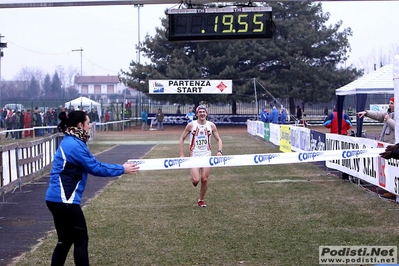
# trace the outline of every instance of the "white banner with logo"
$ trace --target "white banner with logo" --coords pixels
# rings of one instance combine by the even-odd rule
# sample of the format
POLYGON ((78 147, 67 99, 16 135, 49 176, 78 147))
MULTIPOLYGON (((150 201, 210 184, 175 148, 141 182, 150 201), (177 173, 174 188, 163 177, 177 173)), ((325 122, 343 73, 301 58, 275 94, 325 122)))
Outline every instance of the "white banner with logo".
POLYGON ((338 160, 348 160, 377 157, 385 149, 371 149, 367 150, 343 150, 321 151, 314 151, 291 153, 281 153, 259 154, 237 155, 221 156, 199 157, 162 158, 162 159, 131 159, 128 161, 139 165, 141 170, 159 170, 178 169, 206 167, 220 167, 243 166, 249 166, 296 163, 306 163, 319 161, 338 160))
MULTIPOLYGON (((371 184, 387 189, 387 180, 385 171, 386 165, 388 161, 381 157, 377 156, 375 157, 370 157, 361 159, 359 158, 353 158, 342 160, 338 160, 326 161, 326 166, 346 173, 352 176, 360 178, 371 184)), ((385 147, 384 143, 379 143, 375 140, 363 138, 358 138, 328 133, 326 136, 326 149, 329 150, 356 149, 380 149, 385 147)))
MULTIPOLYGON (((390 144, 371 139, 352 137, 350 136, 326 133, 310 130, 310 135, 307 128, 297 127, 291 125, 289 133, 291 141, 291 148, 298 153, 306 153, 306 150, 315 151, 334 151, 339 152, 346 149, 353 150, 360 150, 375 151, 374 155, 359 157, 343 157, 330 160, 326 159, 325 164, 327 168, 334 169, 365 181, 371 184, 381 188, 389 192, 399 196, 399 176, 398 172, 399 164, 399 159, 392 159, 386 160, 379 156, 379 153, 384 151, 386 146, 390 144)), ((248 128, 259 122, 257 121, 247 121, 248 128)), ((252 135, 258 135, 253 132, 252 135)), ((276 133, 270 133, 271 136, 276 133)), ((292 163, 291 160, 286 163, 292 163)))
POLYGON ((149 80, 149 93, 152 94, 232 94, 232 80, 149 80))

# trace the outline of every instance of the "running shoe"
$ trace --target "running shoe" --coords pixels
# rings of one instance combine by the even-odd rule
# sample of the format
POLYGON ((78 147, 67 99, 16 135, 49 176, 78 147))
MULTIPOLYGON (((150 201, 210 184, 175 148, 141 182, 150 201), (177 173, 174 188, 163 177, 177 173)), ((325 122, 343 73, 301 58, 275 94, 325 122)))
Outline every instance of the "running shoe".
POLYGON ((206 207, 206 205, 203 200, 198 200, 198 206, 201 207, 206 207))

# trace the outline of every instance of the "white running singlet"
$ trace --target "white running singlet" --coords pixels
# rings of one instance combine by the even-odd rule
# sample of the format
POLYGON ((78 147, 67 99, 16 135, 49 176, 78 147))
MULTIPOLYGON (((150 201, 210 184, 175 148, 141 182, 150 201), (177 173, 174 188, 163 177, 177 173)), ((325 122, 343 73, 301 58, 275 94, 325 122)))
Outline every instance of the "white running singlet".
POLYGON ((193 125, 190 135, 190 156, 192 157, 207 156, 211 156, 211 142, 212 130, 210 122, 208 121, 203 125, 199 124, 196 120, 192 121, 193 125))

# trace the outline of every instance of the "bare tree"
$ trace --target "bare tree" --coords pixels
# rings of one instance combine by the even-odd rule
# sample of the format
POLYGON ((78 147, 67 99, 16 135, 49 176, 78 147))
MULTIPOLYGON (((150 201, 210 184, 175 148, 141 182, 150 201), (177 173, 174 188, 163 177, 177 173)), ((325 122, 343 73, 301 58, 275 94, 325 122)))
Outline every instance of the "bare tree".
POLYGON ((365 73, 369 73, 385 65, 393 63, 393 56, 399 54, 399 45, 398 43, 396 44, 391 44, 391 48, 388 50, 381 48, 377 51, 374 48, 371 52, 367 57, 359 59, 360 63, 357 67, 365 69, 365 73))
POLYGON ((79 74, 79 72, 77 68, 75 68, 71 65, 70 64, 67 70, 65 70, 64 66, 58 65, 56 69, 57 72, 60 80, 63 85, 64 89, 74 84, 74 77, 79 74))

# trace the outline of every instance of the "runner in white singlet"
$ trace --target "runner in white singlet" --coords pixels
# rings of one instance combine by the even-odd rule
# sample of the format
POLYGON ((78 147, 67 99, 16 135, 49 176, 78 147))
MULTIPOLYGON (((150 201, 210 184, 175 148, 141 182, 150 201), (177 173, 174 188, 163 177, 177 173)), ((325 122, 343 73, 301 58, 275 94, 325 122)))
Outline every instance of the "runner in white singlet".
POLYGON ((209 121, 205 121, 205 125, 203 125, 199 124, 196 119, 192 123, 192 129, 190 135, 190 157, 209 156, 211 156, 211 142, 212 130, 211 125, 209 121))
MULTIPOLYGON (((190 143, 189 147, 190 151, 190 157, 211 156, 212 154, 211 135, 217 141, 218 147, 217 155, 222 157, 222 141, 219 135, 216 125, 212 122, 206 120, 208 115, 206 107, 202 106, 198 106, 196 110, 196 115, 198 119, 191 122, 186 126, 181 136, 179 141, 180 153, 180 157, 184 157, 184 141, 190 133, 190 143)), ((201 180, 200 196, 197 204, 201 207, 206 207, 204 199, 208 186, 208 179, 210 172, 210 167, 204 167, 200 168, 191 168, 190 170, 192 182, 195 187, 201 180)))

